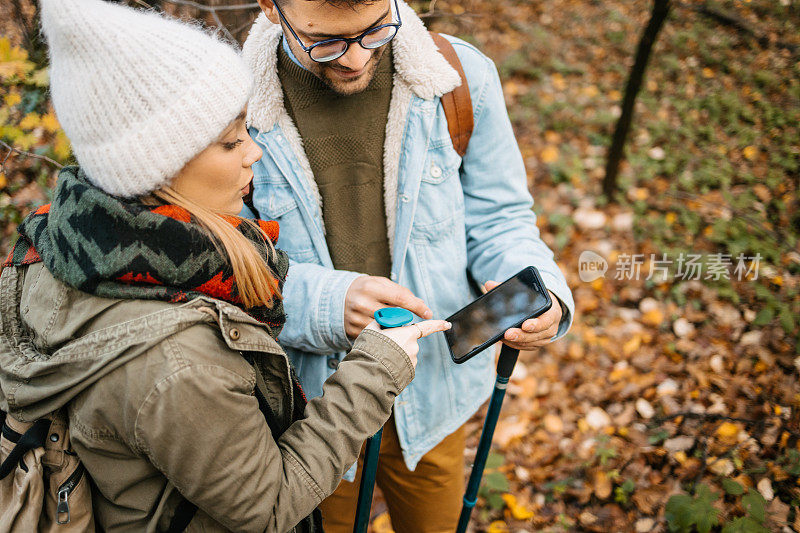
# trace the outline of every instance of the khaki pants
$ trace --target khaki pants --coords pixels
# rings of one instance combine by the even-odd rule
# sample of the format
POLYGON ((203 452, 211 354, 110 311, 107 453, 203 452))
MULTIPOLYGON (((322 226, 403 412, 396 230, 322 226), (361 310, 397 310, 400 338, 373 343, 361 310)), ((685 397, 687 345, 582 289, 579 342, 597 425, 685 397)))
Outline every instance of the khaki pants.
MULTIPOLYGON (((455 529, 461 509, 464 486, 464 465, 465 431, 463 426, 447 437, 423 457, 413 472, 407 469, 403 460, 393 416, 384 425, 376 482, 385 497, 394 531, 398 533, 452 533, 455 529)), ((359 488, 363 458, 363 448, 355 481, 351 483, 343 480, 333 494, 320 504, 325 533, 352 533, 359 488)))

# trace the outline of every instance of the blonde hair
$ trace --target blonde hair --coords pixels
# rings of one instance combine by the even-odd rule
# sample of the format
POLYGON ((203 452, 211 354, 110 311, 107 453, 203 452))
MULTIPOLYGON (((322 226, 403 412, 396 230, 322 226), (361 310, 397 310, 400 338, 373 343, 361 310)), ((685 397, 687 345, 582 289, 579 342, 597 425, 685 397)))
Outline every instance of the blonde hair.
POLYGON ((232 268, 239 297, 246 308, 259 306, 272 307, 274 301, 282 298, 276 276, 254 244, 237 229, 236 225, 245 224, 263 236, 271 258, 275 257, 276 252, 273 244, 265 232, 255 221, 240 217, 222 214, 202 206, 180 194, 168 185, 151 193, 151 196, 168 204, 172 204, 184 209, 190 213, 196 222, 209 236, 221 255, 225 256, 232 268))

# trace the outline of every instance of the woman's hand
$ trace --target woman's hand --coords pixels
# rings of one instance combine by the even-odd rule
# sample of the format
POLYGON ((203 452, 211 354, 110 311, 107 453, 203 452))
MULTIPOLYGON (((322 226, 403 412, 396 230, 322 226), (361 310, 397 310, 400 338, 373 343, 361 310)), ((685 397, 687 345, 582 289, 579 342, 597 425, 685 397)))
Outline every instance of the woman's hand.
POLYGON ((417 365, 417 355, 419 351, 418 340, 436 332, 448 330, 452 326, 449 322, 442 320, 429 320, 420 322, 406 326, 393 328, 381 328, 374 319, 364 328, 378 331, 388 337, 398 344, 408 355, 414 367, 417 365))

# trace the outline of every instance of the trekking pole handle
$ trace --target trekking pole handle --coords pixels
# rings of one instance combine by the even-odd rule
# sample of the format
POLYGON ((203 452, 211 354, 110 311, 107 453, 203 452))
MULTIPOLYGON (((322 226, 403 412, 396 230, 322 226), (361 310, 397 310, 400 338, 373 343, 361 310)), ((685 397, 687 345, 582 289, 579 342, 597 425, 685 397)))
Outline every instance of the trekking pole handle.
POLYGON ((497 365, 497 376, 508 380, 512 373, 519 355, 519 350, 511 347, 504 343, 502 346, 497 365))

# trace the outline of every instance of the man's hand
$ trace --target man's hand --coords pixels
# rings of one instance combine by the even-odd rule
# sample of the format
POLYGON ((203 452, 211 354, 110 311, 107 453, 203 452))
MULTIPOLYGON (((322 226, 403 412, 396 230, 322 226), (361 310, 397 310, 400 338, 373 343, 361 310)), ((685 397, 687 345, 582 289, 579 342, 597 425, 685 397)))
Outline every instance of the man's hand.
POLYGON ((348 337, 355 338, 374 318, 374 311, 386 307, 400 307, 408 310, 424 319, 432 318, 432 312, 422 300, 417 297, 409 290, 384 277, 372 276, 360 276, 353 281, 346 293, 344 315, 345 331, 348 337))
MULTIPOLYGON (((551 338, 556 335, 562 315, 562 309, 556 296, 549 290, 553 304, 549 310, 543 314, 535 318, 527 320, 523 323, 521 328, 512 328, 506 331, 503 342, 513 348, 523 350, 530 350, 536 347, 540 347, 549 343, 551 338)), ((500 284, 493 281, 488 281, 484 286, 487 292, 500 284)))

